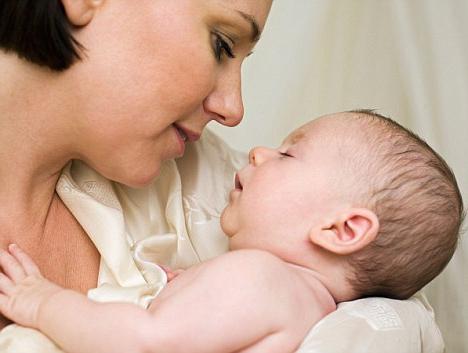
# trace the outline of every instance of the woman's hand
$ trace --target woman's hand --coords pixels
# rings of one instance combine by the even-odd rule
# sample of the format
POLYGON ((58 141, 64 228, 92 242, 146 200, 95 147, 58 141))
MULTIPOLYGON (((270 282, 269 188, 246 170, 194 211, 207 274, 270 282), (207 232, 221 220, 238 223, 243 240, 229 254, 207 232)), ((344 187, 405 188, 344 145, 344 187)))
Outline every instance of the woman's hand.
POLYGON ((21 325, 29 327, 37 328, 38 324, 38 318, 41 306, 45 302, 53 295, 63 289, 43 277, 39 269, 30 257, 15 244, 10 244, 7 251, 0 249, 0 263, 2 270, 0 273, 0 310, 2 314, 11 320, 21 325))

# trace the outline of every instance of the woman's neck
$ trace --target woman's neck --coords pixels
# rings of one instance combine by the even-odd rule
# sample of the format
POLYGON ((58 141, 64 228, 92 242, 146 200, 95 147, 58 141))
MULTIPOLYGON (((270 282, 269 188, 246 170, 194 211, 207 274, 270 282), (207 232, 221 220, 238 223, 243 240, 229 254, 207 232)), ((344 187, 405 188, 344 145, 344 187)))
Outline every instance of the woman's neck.
POLYGON ((60 94, 53 83, 45 85, 45 76, 54 74, 25 63, 12 54, 0 53, 0 75, 2 82, 0 90, 0 238, 20 236, 21 232, 27 231, 31 234, 39 234, 46 222, 54 196, 55 186, 59 177, 61 170, 73 156, 70 152, 70 139, 64 128, 64 104, 57 104, 60 100, 60 94))
MULTIPOLYGON (((32 257, 47 278, 65 287, 84 292, 96 285, 99 268, 100 256, 89 237, 55 192, 55 188, 62 169, 72 159, 77 158, 76 149, 77 138, 74 114, 78 114, 74 106, 79 104, 73 97, 72 83, 66 81, 66 73, 55 73, 26 62, 20 59, 14 54, 6 54, 0 50, 0 76, 2 80, 0 87, 0 248, 4 250, 9 243, 15 242, 32 257)), ((0 328, 7 324, 0 314, 0 328)))
POLYGON ((0 198, 2 201, 0 204, 0 239, 4 239, 13 240, 19 237, 40 236, 44 231, 45 225, 49 217, 49 212, 54 200, 55 194, 55 185, 59 176, 59 171, 47 177, 37 177, 32 173, 28 173, 27 168, 22 169, 16 165, 12 165, 1 158, 0 175, 0 198))

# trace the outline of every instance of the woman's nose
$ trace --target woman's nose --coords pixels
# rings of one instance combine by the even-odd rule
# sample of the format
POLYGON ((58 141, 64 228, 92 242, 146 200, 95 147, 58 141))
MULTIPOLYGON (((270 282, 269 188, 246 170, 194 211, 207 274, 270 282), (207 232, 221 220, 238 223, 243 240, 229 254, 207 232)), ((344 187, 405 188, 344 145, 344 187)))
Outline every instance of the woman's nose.
POLYGON ((265 147, 256 147, 249 151, 249 163, 254 166, 256 166, 260 165, 271 158, 271 157, 275 155, 275 150, 265 147))
POLYGON ((244 109, 241 92, 241 84, 240 69, 239 71, 229 75, 222 75, 217 81, 213 90, 204 101, 204 108, 207 113, 212 115, 214 120, 223 125, 231 127, 238 125, 242 120, 244 113, 244 109))

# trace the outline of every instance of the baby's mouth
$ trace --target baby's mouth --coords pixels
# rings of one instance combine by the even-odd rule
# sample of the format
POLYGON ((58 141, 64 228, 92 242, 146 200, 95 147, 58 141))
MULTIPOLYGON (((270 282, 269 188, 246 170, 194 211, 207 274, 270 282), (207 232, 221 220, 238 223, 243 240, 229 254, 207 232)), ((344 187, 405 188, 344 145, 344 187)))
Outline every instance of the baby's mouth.
POLYGON ((243 188, 243 187, 240 181, 239 175, 236 172, 235 179, 235 189, 237 190, 241 190, 242 192, 243 188))

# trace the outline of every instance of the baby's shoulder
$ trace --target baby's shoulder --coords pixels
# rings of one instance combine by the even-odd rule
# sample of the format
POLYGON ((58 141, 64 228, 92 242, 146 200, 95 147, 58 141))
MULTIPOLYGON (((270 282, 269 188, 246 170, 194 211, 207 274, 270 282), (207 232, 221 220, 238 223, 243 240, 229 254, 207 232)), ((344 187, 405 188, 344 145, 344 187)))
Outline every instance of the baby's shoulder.
POLYGON ((244 263, 248 265, 283 265, 286 263, 275 255, 267 251, 259 249, 243 249, 237 250, 230 251, 216 258, 222 261, 236 262, 240 262, 244 263))
POLYGON ((278 257, 266 251, 253 249, 243 249, 229 252, 217 257, 209 262, 203 271, 211 283, 217 282, 224 288, 234 287, 243 288, 252 295, 260 295, 271 296, 273 293, 278 294, 289 295, 293 292, 298 280, 288 264, 278 257))
POLYGON ((251 276, 268 274, 268 272, 283 271, 287 271, 289 266, 282 260, 278 257, 264 250, 250 249, 239 250, 231 251, 215 258, 210 265, 210 267, 224 273, 237 273, 242 274, 245 272, 251 276))
POLYGON ((218 293, 232 303, 238 300, 253 311, 261 312, 264 318, 270 318, 271 322, 288 323, 284 327, 294 330, 307 330, 326 313, 330 311, 323 304, 318 286, 313 285, 296 271, 295 268, 278 257, 265 251, 249 249, 247 250, 238 250, 227 253, 214 259, 209 266, 209 281, 218 293))

